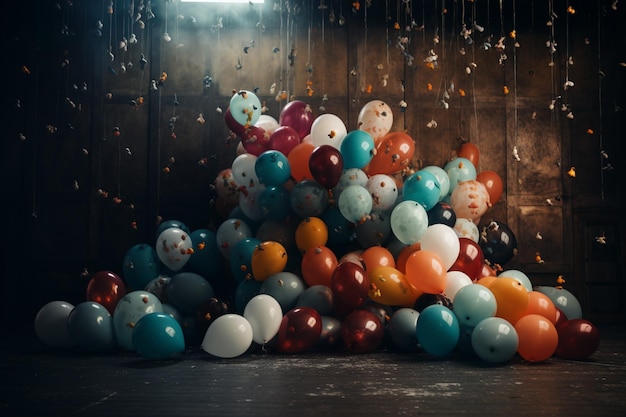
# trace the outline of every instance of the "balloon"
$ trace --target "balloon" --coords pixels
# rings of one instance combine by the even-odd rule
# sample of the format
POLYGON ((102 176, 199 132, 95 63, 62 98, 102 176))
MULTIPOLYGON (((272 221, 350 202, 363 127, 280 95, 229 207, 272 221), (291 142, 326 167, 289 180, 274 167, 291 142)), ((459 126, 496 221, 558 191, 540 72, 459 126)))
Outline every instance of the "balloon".
POLYGON ((211 285, 204 277, 192 272, 179 272, 173 276, 167 288, 167 301, 171 304, 183 314, 194 314, 199 307, 215 295, 214 290, 211 285))
POLYGON ((525 315, 532 314, 537 314, 542 316, 551 321, 552 324, 556 326, 557 322, 557 310, 554 304, 550 298, 544 294, 538 291, 531 291, 528 293, 529 299, 528 306, 525 315))
POLYGON ((287 157, 282 152, 275 150, 268 150, 258 156, 255 162, 255 172, 257 177, 262 184, 278 186, 285 183, 290 178, 291 174, 290 166, 287 157))
POLYGON ((522 358, 530 362, 541 362, 546 360, 554 354, 557 348, 558 342, 558 334, 556 329, 550 320, 540 315, 534 314, 530 314, 522 317, 516 322, 514 326, 518 334, 519 339, 518 352, 522 358))
POLYGON ((338 261, 336 256, 332 250, 325 246, 316 246, 306 250, 303 256, 301 264, 302 277, 308 286, 321 285, 330 287, 333 273, 338 264, 338 261))
POLYGON ((437 254, 443 263, 446 271, 454 264, 459 255, 460 247, 459 237, 458 237, 452 228, 443 224, 436 224, 428 226, 420 241, 422 250, 432 251, 437 254))
POLYGON ((398 270, 390 266, 377 266, 367 272, 370 283, 369 297, 377 303, 392 306, 412 306, 417 298, 412 290, 410 285, 407 281, 405 275, 398 270))
POLYGON ((238 283, 244 280, 252 278, 251 259, 256 246, 261 243, 261 240, 253 237, 245 238, 237 242, 231 250, 229 259, 231 271, 238 283))
POLYGON ((155 245, 157 254, 162 263, 168 268, 173 271, 177 271, 184 267, 193 252, 193 243, 188 233, 181 229, 172 227, 165 230, 158 236, 157 241, 155 245))
POLYGON ((434 175, 437 180, 439 184, 439 201, 441 201, 449 194, 450 188, 450 180, 447 173, 443 168, 436 166, 426 166, 426 167, 422 168, 422 171, 427 171, 434 175))
POLYGON ((314 181, 306 180, 297 183, 291 191, 291 207, 296 214, 301 217, 319 217, 326 209, 329 203, 328 191, 321 185, 314 181))
POLYGON ((263 345, 269 342, 278 332, 283 316, 281 307, 277 300, 270 295, 264 294, 260 294, 255 296, 247 303, 242 316, 247 319, 252 329, 253 335, 253 341, 259 344, 263 345))
POLYGON ((416 334, 416 329, 419 313, 412 308, 405 307, 397 310, 392 314, 387 327, 391 341, 395 347, 397 347, 404 351, 413 352, 417 352, 419 347, 416 334))
POLYGON ((345 262, 338 265, 332 275, 331 286, 333 292, 338 300, 348 307, 354 309, 362 305, 367 298, 370 285, 369 279, 367 274, 363 267, 351 262, 345 262))
POLYGON ((245 128, 243 132, 238 135, 241 139, 240 145, 243 147, 243 152, 239 152, 238 154, 249 154, 253 156, 257 156, 270 149, 270 141, 271 137, 269 132, 262 127, 258 126, 250 126, 245 128))
POLYGON ((493 264, 504 265, 514 257, 517 252, 517 241, 515 236, 508 226, 501 222, 492 220, 480 227, 481 239, 479 243, 482 249, 486 260, 493 264))
POLYGON ((290 194, 285 188, 284 186, 279 186, 271 185, 263 189, 259 195, 257 203, 262 214, 265 219, 275 220, 279 221, 287 218, 292 213, 290 203, 291 199, 290 194))
POLYGON ((296 307, 309 307, 314 309, 322 316, 324 316, 332 314, 332 310, 334 299, 334 295, 331 288, 325 285, 314 285, 305 289, 298 298, 296 303, 296 307))
MULTIPOLYGON (((205 335, 208 328, 217 318, 223 315, 231 313, 231 308, 229 303, 215 297, 212 297, 201 305, 195 313, 195 327, 197 328, 198 334, 202 337, 205 335)), ((202 341, 198 340, 198 344, 202 341)))
POLYGON ((101 304, 91 301, 85 301, 75 306, 70 312, 67 318, 67 329, 73 344, 86 351, 93 352, 113 352, 117 347, 117 340, 116 340, 112 317, 108 310, 101 304))
MULTIPOLYGON (((450 182, 449 196, 459 184, 459 183, 471 180, 475 180, 477 175, 475 166, 467 158, 458 157, 448 162, 443 167, 449 178, 450 182)), ((460 217, 462 216, 456 214, 460 217)))
POLYGON ((132 290, 143 289, 149 282, 158 277, 159 273, 159 258, 156 251, 152 246, 143 243, 132 246, 126 253, 123 261, 122 272, 128 290, 132 290))
POLYGON ((252 236, 252 232, 247 224, 243 220, 236 218, 231 218, 224 221, 218 228, 216 234, 216 244, 220 252, 224 258, 229 259, 232 248, 241 240, 248 238, 252 236))
POLYGON ((296 145, 287 156, 291 169, 291 175, 296 183, 306 180, 313 180, 313 176, 309 167, 309 160, 312 153, 316 148, 313 144, 304 142, 296 145))
POLYGON ((255 221, 259 221, 263 219, 263 213, 258 203, 259 197, 266 187, 264 184, 257 183, 256 185, 250 188, 242 188, 241 192, 239 195, 239 207, 241 211, 247 218, 246 222, 249 224, 250 220, 255 221))
POLYGON ((414 154, 415 148, 415 143, 409 135, 403 132, 389 132, 380 139, 376 146, 376 152, 372 158, 366 170, 369 175, 382 174, 393 174, 401 171, 408 166, 414 154))
POLYGON ((252 254, 251 263, 253 277, 258 281, 264 281, 271 275, 280 272, 282 272, 286 265, 288 256, 284 246, 278 242, 274 241, 263 241, 262 243, 256 246, 252 254))
POLYGON ((336 347, 341 341, 341 321, 334 317, 327 315, 321 315, 322 323, 322 329, 319 340, 316 345, 318 348, 327 349, 336 347))
POLYGON ((472 163, 474 167, 479 167, 479 155, 480 153, 478 147, 474 144, 469 142, 465 142, 460 145, 457 149, 456 154, 459 158, 460 157, 464 158, 468 160, 472 163))
POLYGON ((476 223, 480 221, 480 219, 491 206, 489 199, 489 195, 484 185, 478 181, 472 180, 467 180, 459 183, 452 192, 450 200, 450 204, 456 215, 460 218, 466 218, 471 220, 476 223))
POLYGON ((190 235, 193 245, 193 252, 185 267, 187 271, 194 272, 205 277, 210 277, 214 272, 220 268, 221 258, 217 242, 217 236, 215 231, 207 229, 196 229, 190 235))
POLYGON ((267 220, 261 224, 257 231, 256 238, 262 241, 274 241, 280 243, 284 248, 289 253, 292 249, 296 249, 295 238, 295 232, 297 225, 297 218, 293 217, 281 221, 267 220))
POLYGON ((219 172, 215 180, 215 185, 218 196, 222 198, 228 202, 232 205, 236 205, 238 202, 238 192, 239 184, 237 184, 233 175, 231 168, 226 168, 219 172))
POLYGON ((245 307, 250 300, 250 299, 259 294, 260 288, 263 282, 253 279, 246 279, 238 284, 234 294, 235 302, 234 301, 236 312, 239 314, 243 314, 245 307))
POLYGON ((421 244, 422 243, 418 242, 408 246, 404 246, 396 258, 396 266, 402 273, 406 273, 406 262, 408 258, 412 253, 421 250, 421 244))
POLYGON ((364 266, 365 270, 369 272, 380 266, 390 267, 395 268, 396 264, 395 260, 392 253, 386 248, 378 246, 373 246, 364 250, 360 255, 361 261, 364 266))
POLYGON ((423 293, 436 294, 442 293, 445 289, 446 285, 446 269, 440 257, 434 252, 422 249, 411 254, 408 258, 406 264, 406 276, 409 283, 416 289, 423 293))
POLYGON ((322 145, 314 149, 309 158, 309 168, 312 175, 316 182, 325 188, 329 189, 335 186, 339 180, 343 171, 344 165, 342 156, 338 149, 330 145, 322 145))
POLYGON ((273 297, 280 305, 284 313, 294 308, 299 297, 304 291, 306 287, 305 282, 297 275, 291 272, 282 271, 271 275, 265 280, 263 282, 259 290, 260 294, 267 294, 273 297))
POLYGON ((456 233, 459 238, 467 238, 472 240, 477 243, 479 242, 480 234, 477 226, 471 219, 467 218, 457 218, 453 227, 456 233))
POLYGON ((439 202, 427 211, 428 221, 428 225, 438 224, 442 224, 446 225, 450 227, 454 227, 457 220, 456 215, 454 211, 451 206, 447 203, 439 202))
POLYGON ((356 130, 348 133, 344 138, 341 144, 340 149, 344 164, 343 163, 345 169, 352 168, 356 168, 360 169, 366 166, 371 160, 374 154, 375 148, 374 140, 370 134, 362 130, 356 130))
POLYGON ((440 192, 440 185, 434 174, 424 170, 419 170, 405 179, 403 187, 403 198, 406 200, 412 200, 421 204, 427 212, 439 202, 440 192))
POLYGON ((224 113, 224 117, 227 127, 237 135, 239 136, 247 129, 234 118, 231 110, 229 106, 224 113))
POLYGON ((327 246, 335 250, 339 250, 338 255, 340 256, 350 249, 354 239, 353 233, 354 229, 354 224, 346 219, 336 205, 332 205, 327 208, 321 217, 327 226, 329 234, 327 246))
POLYGON ((598 329, 594 324, 587 320, 578 318, 568 320, 558 327, 557 330, 559 339, 556 351, 556 356, 564 359, 575 360, 582 360, 586 359, 596 351, 599 345, 600 339, 600 333, 598 329))
POLYGON ((112 314, 118 302, 126 293, 126 286, 120 277, 116 274, 110 271, 99 271, 91 278, 88 284, 86 292, 86 301, 93 301, 105 307, 111 315, 112 314))
POLYGON ((492 171, 482 171, 477 174, 476 181, 482 183, 488 192, 491 205, 495 205, 500 199, 503 192, 503 182, 501 178, 496 172, 492 171))
POLYGON ((470 239, 466 238, 459 238, 459 255, 455 261, 449 269, 449 271, 460 271, 465 273, 472 281, 478 279, 483 268, 484 262, 484 256, 481 248, 477 243, 470 239))
POLYGON ((311 131, 311 127, 315 119, 312 109, 307 103, 299 100, 293 100, 286 104, 281 111, 279 117, 279 124, 282 126, 289 126, 295 130, 301 139, 308 135, 311 131))
POLYGON ((343 190, 339 196, 338 201, 338 206, 341 213, 348 221, 355 223, 362 221, 372 211, 372 197, 365 187, 358 185, 350 185, 343 190))
POLYGON ((499 277, 492 282, 489 286, 497 301, 497 309, 496 316, 501 317, 505 319, 514 325, 524 314, 528 306, 528 292, 524 286, 518 281, 513 278, 505 277, 499 277))
POLYGON ((417 339, 422 348, 428 353, 434 356, 441 357, 445 357, 451 354, 458 342, 460 335, 460 329, 458 321, 453 312, 449 308, 435 304, 425 308, 419 315, 416 327, 416 333, 417 339))
POLYGON ((492 283, 496 281, 498 279, 495 275, 491 276, 490 275, 486 275, 477 280, 476 283, 488 288, 490 287, 492 283))
POLYGON ((309 307, 297 307, 284 314, 279 328, 276 345, 278 352, 283 353, 300 353, 309 350, 319 341, 322 330, 322 322, 321 317, 317 311, 309 307))
POLYGON ((378 348, 381 344, 385 333, 384 328, 379 319, 372 312, 365 310, 354 310, 345 317, 341 324, 341 334, 343 343, 346 350, 351 353, 367 353, 372 352, 378 348))
POLYGON ((510 277, 515 279, 522 283, 528 292, 533 290, 532 284, 528 276, 523 272, 519 270, 513 269, 508 269, 498 274, 498 277, 510 277))
POLYGON ((296 245, 301 252, 305 252, 309 249, 319 246, 325 246, 328 240, 328 229, 325 223, 319 217, 306 217, 305 219, 301 220, 296 229, 295 236, 296 245))
POLYGON ((386 242, 391 234, 390 215, 376 211, 372 211, 369 216, 366 216, 365 220, 356 224, 356 228, 355 233, 357 241, 361 247, 366 248, 381 245, 386 242))
POLYGON ((256 174, 255 166, 258 157, 249 153, 245 153, 237 156, 233 161, 231 165, 231 171, 236 182, 240 187, 247 188, 251 188, 258 184, 259 180, 256 174))
POLYGON ((483 360, 490 363, 503 363, 513 358, 517 351, 519 340, 517 332, 511 323, 504 319, 499 317, 489 317, 479 322, 472 332, 471 342, 474 352, 483 360))
POLYGON ((359 112, 357 120, 357 128, 371 135, 371 136, 375 141, 388 133, 392 127, 393 123, 393 114, 389 105, 381 100, 372 100, 364 105, 359 112))
POLYGON ((201 346, 204 351, 214 356, 221 358, 232 358, 240 356, 246 352, 252 344, 253 338, 253 331, 251 326, 247 319, 240 315, 230 313, 220 316, 210 325, 203 339, 201 346))
POLYGON ((278 151, 287 156, 300 142, 300 137, 295 129, 289 126, 280 126, 270 135, 269 142, 269 147, 270 149, 278 151))
POLYGON ((365 187, 372 197, 372 210, 385 211, 391 209, 394 205, 398 197, 398 189, 395 181, 391 176, 384 174, 375 174, 368 178, 365 187))
POLYGON ((497 302, 493 293, 487 288, 478 284, 470 284, 459 289, 454 299, 454 306, 453 310, 461 325, 475 327, 480 322, 485 319, 496 315, 497 307, 497 302))
POLYGON ((263 128, 267 132, 271 135, 274 131, 280 127, 279 122, 273 117, 269 115, 265 114, 261 114, 258 119, 254 126, 263 128))
POLYGON ((464 287, 468 285, 472 284, 472 279, 463 272, 461 271, 448 271, 446 275, 446 286, 443 292, 453 303, 455 301, 455 297, 459 290, 464 287))
POLYGON ((396 205, 392 211, 390 219, 392 232, 398 240, 407 245, 411 245, 417 242, 422 238, 428 227, 428 219, 427 214, 423 206, 416 202, 412 201, 402 201, 396 205))
POLYGON ((311 136, 311 142, 317 147, 324 145, 329 145, 334 147, 339 150, 342 142, 347 133, 346 127, 343 121, 337 116, 333 114, 322 114, 315 118, 311 126, 310 134, 311 136))
POLYGON ((113 315, 113 321, 116 338, 120 347, 125 350, 131 351, 135 349, 132 340, 133 328, 141 318, 147 314, 158 312, 163 312, 162 304, 156 296, 148 291, 136 290, 128 293, 118 302, 113 315))
POLYGON ((262 106, 260 100, 253 92, 245 90, 241 90, 235 93, 234 93, 229 102, 229 108, 232 115, 236 122, 243 126, 245 128, 255 124, 258 120, 262 112, 262 106))
POLYGON ((139 354, 146 359, 153 359, 160 360, 169 359, 180 356, 185 351, 185 342, 182 329, 179 323, 170 315, 159 312, 155 312, 144 315, 136 324, 132 333, 132 341, 133 345, 139 354))
POLYGON ((366 173, 362 170, 357 168, 349 168, 344 170, 338 182, 334 188, 333 193, 336 199, 338 198, 344 189, 351 185, 360 185, 366 187, 368 181, 368 177, 366 173))
POLYGON ((536 286, 534 289, 545 294, 551 299, 554 304, 566 317, 569 320, 582 318, 582 308, 578 300, 571 292, 564 288, 558 288, 542 286, 536 286))
POLYGON ((68 330, 67 324, 68 318, 74 308, 73 304, 63 301, 50 301, 40 308, 35 317, 34 322, 34 329, 38 339, 48 346, 54 348, 68 348, 73 346, 74 342, 68 330))

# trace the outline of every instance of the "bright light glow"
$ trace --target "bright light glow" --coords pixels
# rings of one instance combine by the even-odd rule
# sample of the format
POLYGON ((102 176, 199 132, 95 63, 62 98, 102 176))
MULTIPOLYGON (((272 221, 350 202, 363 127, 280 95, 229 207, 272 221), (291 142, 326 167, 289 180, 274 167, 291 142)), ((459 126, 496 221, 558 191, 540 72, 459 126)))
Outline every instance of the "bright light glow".
POLYGON ((181 0, 181 2, 198 3, 257 3, 262 4, 266 0, 181 0))

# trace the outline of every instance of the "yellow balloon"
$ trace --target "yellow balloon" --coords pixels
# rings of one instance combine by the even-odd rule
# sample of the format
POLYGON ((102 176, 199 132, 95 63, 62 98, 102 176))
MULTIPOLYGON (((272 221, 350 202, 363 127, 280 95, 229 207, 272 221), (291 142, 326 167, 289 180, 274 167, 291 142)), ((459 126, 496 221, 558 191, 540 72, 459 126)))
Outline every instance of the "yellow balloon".
POLYGON ((368 293, 369 297, 374 301, 380 304, 392 306, 413 306, 417 297, 415 293, 406 279, 405 275, 396 268, 388 266, 375 266, 368 274, 370 282, 370 289, 368 293))
POLYGON ((283 245, 275 241, 263 241, 255 247, 251 257, 251 262, 252 274, 255 280, 260 281, 265 281, 269 276, 283 271, 287 263, 288 258, 286 249, 283 245))
POLYGON ((325 246, 328 240, 328 228, 324 221, 317 217, 308 217, 302 220, 301 220, 296 229, 295 234, 295 239, 296 245, 301 252, 305 253, 308 249, 320 246, 325 246))

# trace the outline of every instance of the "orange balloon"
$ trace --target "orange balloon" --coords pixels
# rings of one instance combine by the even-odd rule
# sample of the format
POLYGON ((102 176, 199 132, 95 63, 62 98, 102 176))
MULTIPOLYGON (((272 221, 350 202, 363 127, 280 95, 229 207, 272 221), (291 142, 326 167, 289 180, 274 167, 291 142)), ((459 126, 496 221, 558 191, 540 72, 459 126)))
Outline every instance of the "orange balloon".
POLYGON ((316 285, 324 285, 330 288, 332 284, 332 275, 338 264, 338 261, 334 252, 326 246, 318 246, 307 250, 302 257, 301 265, 302 277, 309 287, 316 285))
POLYGON ((518 334, 519 343, 518 344, 518 353, 526 360, 532 362, 539 362, 544 361, 552 356, 555 352, 558 346, 558 333, 553 323, 548 319, 541 315, 535 314, 529 314, 519 319, 514 326, 518 334))
POLYGON ((496 298, 497 306, 496 316, 505 319, 514 325, 525 313, 528 306, 528 291, 524 285, 519 281, 513 278, 507 277, 498 277, 488 287, 492 292, 496 298))
POLYGON ((489 288, 492 283, 496 280, 499 279, 495 276, 484 276, 486 277, 482 277, 476 281, 476 284, 479 284, 489 288))
POLYGON ((403 248, 398 255, 396 262, 396 266, 402 273, 406 273, 406 262, 409 256, 413 253, 421 249, 421 242, 417 242, 409 246, 403 248))
POLYGON ((386 174, 390 175, 401 171, 408 166, 413 156, 415 149, 415 142, 409 135, 403 132, 391 132, 383 136, 375 146, 376 152, 366 168, 366 172, 371 176, 377 174, 386 174))
POLYGON ((373 246, 364 250, 361 254, 361 260, 365 266, 365 270, 368 271, 375 269, 378 266, 386 266, 396 268, 396 263, 392 253, 386 248, 379 246, 373 246))
POLYGON ((496 172, 492 171, 482 171, 476 175, 476 180, 484 185, 490 197, 490 201, 491 205, 495 205, 499 200, 503 192, 503 182, 501 178, 496 172))
POLYGON ((550 298, 546 295, 538 291, 532 291, 528 293, 529 299, 528 306, 526 310, 525 315, 533 314, 537 314, 542 316, 546 318, 552 322, 552 324, 556 325, 557 317, 557 311, 556 307, 550 298))
POLYGON ((307 217, 300 221, 300 222, 296 228, 295 235, 295 240, 297 248, 302 252, 306 252, 308 249, 320 246, 325 246, 328 240, 328 230, 327 226, 323 220, 317 217, 307 217))
POLYGON ((462 157, 467 159, 471 161, 474 167, 478 168, 479 158, 480 153, 478 147, 474 144, 469 142, 465 142, 458 147, 456 152, 458 157, 462 157))
POLYGON ((309 167, 309 159, 315 147, 311 142, 301 142, 292 149, 287 156, 291 171, 291 177, 297 182, 305 180, 312 180, 313 176, 309 167))
POLYGON ((390 266, 377 266, 368 273, 370 284, 370 289, 368 293, 369 297, 374 301, 380 304, 391 306, 413 306, 417 298, 411 289, 409 284, 406 279, 405 275, 396 269, 390 266))
POLYGON ((284 246, 280 243, 275 241, 263 241, 255 247, 251 257, 251 262, 252 274, 255 280, 260 281, 265 281, 269 276, 283 271, 287 263, 288 256, 284 246))
POLYGON ((408 258, 406 264, 406 276, 409 283, 417 290, 429 294, 440 294, 446 289, 446 283, 447 272, 443 262, 439 256, 434 252, 426 250, 420 250, 411 254, 408 258))

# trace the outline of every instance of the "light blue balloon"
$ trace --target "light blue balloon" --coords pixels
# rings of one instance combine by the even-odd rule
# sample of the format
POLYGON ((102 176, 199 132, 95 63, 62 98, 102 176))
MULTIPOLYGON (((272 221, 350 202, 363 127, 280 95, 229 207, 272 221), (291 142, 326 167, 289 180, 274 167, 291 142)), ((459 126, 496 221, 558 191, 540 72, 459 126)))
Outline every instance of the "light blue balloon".
POLYGON ((440 196, 440 191, 441 187, 435 175, 425 170, 419 170, 408 177, 405 181, 403 187, 403 200, 412 200, 421 204, 427 212, 439 202, 440 196))
POLYGON ((86 351, 93 352, 113 352, 118 346, 115 333, 112 316, 104 306, 96 302, 86 301, 75 306, 71 311, 67 319, 67 326, 69 334, 75 345, 86 351))
POLYGON ((397 204, 392 211, 390 220, 392 232, 396 236, 398 240, 406 245, 412 245, 420 240, 428 228, 428 218, 427 213, 423 206, 416 202, 408 199, 397 204))
POLYGON ((251 261, 252 255, 256 246, 261 243, 261 240, 253 237, 249 237, 241 240, 232 248, 229 259, 231 271, 236 281, 239 283, 247 279, 252 278, 251 271, 251 261))
POLYGON ((328 191, 322 186, 315 181, 311 180, 305 180, 297 183, 293 188, 290 196, 291 208, 296 214, 302 218, 309 217, 320 217, 327 207, 329 203, 329 198, 328 191))
POLYGON ((472 347, 477 356, 486 362, 495 363, 502 363, 508 361, 516 354, 518 346, 519 340, 517 332, 511 323, 504 319, 499 317, 490 317, 481 321, 475 326, 471 336, 472 347))
POLYGON ((179 323, 170 315, 160 312, 155 312, 143 316, 136 324, 132 334, 132 341, 138 353, 146 359, 163 360, 174 358, 179 356, 185 351, 185 344, 183 332, 179 323))
POLYGON ((277 186, 285 183, 291 177, 291 170, 289 162, 286 156, 282 152, 275 150, 267 150, 258 156, 255 163, 255 172, 260 182, 268 186, 273 185, 277 186))
POLYGON ((260 100, 253 92, 246 90, 240 90, 231 97, 229 104, 229 110, 234 120, 242 126, 247 127, 255 124, 258 120, 262 113, 262 106, 260 100))
POLYGON ((127 251, 123 260, 122 271, 122 275, 129 290, 137 290, 145 288, 145 286, 159 275, 160 262, 156 250, 150 245, 142 243, 133 246, 127 251))
POLYGON ((231 249, 241 240, 252 236, 252 232, 248 225, 241 219, 233 218, 228 218, 218 228, 216 234, 216 243, 221 254, 227 259, 229 258, 231 249))
POLYGON ((497 303, 494 294, 485 286, 478 284, 470 284, 459 289, 454 298, 454 303, 453 310, 460 324, 464 326, 474 327, 481 321, 486 318, 495 316, 497 309, 497 303))
POLYGON ((450 355, 457 345, 460 335, 460 330, 459 323, 454 313, 447 307, 437 304, 433 304, 423 309, 419 315, 416 327, 416 333, 417 339, 421 347, 428 353, 434 356, 443 357, 450 355))
POLYGON ((351 185, 360 185, 365 187, 369 178, 367 174, 362 170, 358 168, 349 168, 344 170, 333 190, 333 194, 337 200, 338 199, 342 191, 347 187, 351 185))
POLYGON ((331 288, 325 285, 314 285, 307 288, 302 292, 298 298, 295 307, 309 307, 314 309, 322 316, 326 316, 331 315, 334 301, 334 296, 331 288))
POLYGON ((293 273, 284 271, 270 275, 262 284, 259 290, 260 293, 269 295, 276 299, 281 307, 283 314, 285 314, 295 306, 299 297, 306 290, 306 283, 297 275, 293 273))
POLYGON ((440 185, 440 190, 439 202, 449 193, 450 189, 450 180, 447 173, 443 168, 436 166, 426 166, 421 170, 429 172, 435 176, 440 185))
POLYGON ((521 283, 529 292, 533 290, 532 284, 528 276, 523 272, 519 270, 514 269, 510 269, 502 272, 497 277, 507 277, 515 279, 521 283))
POLYGON ((342 141, 340 147, 340 151, 343 158, 343 165, 344 169, 355 168, 361 169, 370 162, 373 156, 375 144, 371 135, 363 130, 353 130, 355 131, 348 132, 342 141))
POLYGON ((190 236, 194 246, 194 251, 191 255, 185 266, 185 270, 197 273, 203 276, 209 276, 219 269, 222 259, 218 248, 216 232, 208 229, 199 229, 192 232, 190 236))
POLYGON ((475 180, 477 176, 476 169, 470 160, 466 158, 458 157, 446 163, 443 169, 448 175, 450 182, 450 187, 448 195, 451 195, 453 191, 459 183, 470 180, 475 180))
POLYGON ((360 185, 351 185, 343 190, 338 199, 338 206, 341 213, 347 220, 356 223, 360 222, 371 212, 373 203, 371 195, 365 187, 360 185))
POLYGON ((113 316, 113 320, 116 337, 120 348, 130 351, 134 350, 132 339, 133 328, 141 318, 147 314, 158 312, 163 312, 162 303, 155 295, 150 292, 142 290, 128 292, 117 304, 113 316))
POLYGON ((392 343, 401 350, 412 352, 418 351, 419 347, 416 334, 417 323, 419 316, 419 312, 412 308, 400 308, 393 313, 390 319, 387 327, 392 343))
POLYGON ((290 203, 290 193, 282 186, 271 185, 266 187, 260 194, 257 203, 264 218, 272 220, 283 220, 289 216, 292 213, 290 203))
POLYGON ((166 289, 166 300, 183 314, 195 314, 198 309, 207 301, 211 298, 215 296, 214 290, 210 283, 203 277, 195 273, 189 272, 181 272, 174 275, 166 289))

